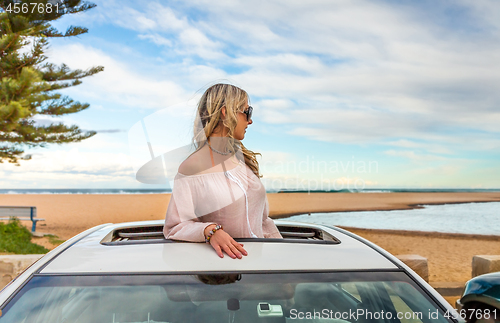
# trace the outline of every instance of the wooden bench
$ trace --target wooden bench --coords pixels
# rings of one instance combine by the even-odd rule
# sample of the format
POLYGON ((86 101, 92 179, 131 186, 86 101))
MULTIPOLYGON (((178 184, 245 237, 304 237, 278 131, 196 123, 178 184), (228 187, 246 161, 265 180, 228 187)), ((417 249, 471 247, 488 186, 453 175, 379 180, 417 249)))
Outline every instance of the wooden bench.
POLYGON ((36 207, 32 206, 0 206, 0 220, 9 220, 13 217, 22 220, 27 220, 32 221, 32 227, 31 232, 36 232, 36 225, 38 221, 45 221, 45 219, 40 218, 36 218, 36 207))

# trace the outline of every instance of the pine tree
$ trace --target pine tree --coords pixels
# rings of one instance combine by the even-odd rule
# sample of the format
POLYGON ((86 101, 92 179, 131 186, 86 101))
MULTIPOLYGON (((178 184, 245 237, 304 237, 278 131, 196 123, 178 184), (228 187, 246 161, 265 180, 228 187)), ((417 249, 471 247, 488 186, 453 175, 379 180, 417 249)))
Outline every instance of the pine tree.
POLYGON ((25 148, 40 147, 53 143, 59 144, 80 141, 95 135, 95 131, 83 131, 74 125, 68 126, 61 123, 53 123, 47 126, 37 125, 33 117, 39 115, 59 116, 78 112, 88 108, 89 104, 76 102, 56 91, 80 84, 82 78, 93 75, 103 70, 102 66, 93 67, 86 70, 72 70, 65 64, 57 65, 46 62, 47 58, 44 54, 50 37, 70 37, 85 34, 89 30, 82 27, 70 26, 63 34, 49 24, 68 14, 83 12, 93 8, 95 4, 79 0, 0 0, 0 164, 4 159, 17 164, 19 159, 30 159, 30 156, 22 156, 25 148))

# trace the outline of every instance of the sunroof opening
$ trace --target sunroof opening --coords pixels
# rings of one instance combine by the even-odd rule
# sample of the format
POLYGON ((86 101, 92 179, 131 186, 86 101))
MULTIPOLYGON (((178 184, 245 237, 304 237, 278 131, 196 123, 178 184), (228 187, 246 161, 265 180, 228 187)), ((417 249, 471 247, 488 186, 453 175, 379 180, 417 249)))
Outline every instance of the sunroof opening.
MULTIPOLYGON (((172 240, 165 239, 163 233, 163 225, 149 225, 147 226, 134 226, 117 228, 104 237, 100 244, 107 245, 121 245, 132 244, 155 243, 159 243, 180 242, 172 240)), ((234 240, 241 241, 279 242, 292 243, 310 243, 333 244, 339 244, 341 241, 329 233, 319 228, 313 226, 288 224, 279 225, 277 227, 284 239, 243 238, 234 240)))

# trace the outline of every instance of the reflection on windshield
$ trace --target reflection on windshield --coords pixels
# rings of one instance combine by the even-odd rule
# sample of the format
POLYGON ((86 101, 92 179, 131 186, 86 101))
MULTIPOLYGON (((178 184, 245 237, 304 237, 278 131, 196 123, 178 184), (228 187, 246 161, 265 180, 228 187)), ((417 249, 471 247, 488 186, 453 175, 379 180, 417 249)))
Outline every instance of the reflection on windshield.
POLYGON ((3 310, 0 323, 73 323, 164 322, 175 323, 198 322, 238 322, 242 323, 275 322, 315 322, 360 323, 383 322, 392 323, 449 322, 432 300, 402 272, 374 273, 351 272, 347 273, 292 273, 248 274, 244 273, 185 275, 59 276, 35 276, 3 310))

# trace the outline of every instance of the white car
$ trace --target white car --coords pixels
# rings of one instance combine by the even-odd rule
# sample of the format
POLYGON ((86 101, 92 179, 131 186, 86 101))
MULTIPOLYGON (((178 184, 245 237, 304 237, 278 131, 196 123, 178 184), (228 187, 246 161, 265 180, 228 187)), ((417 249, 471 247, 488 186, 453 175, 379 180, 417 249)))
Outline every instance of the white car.
POLYGON ((245 245, 248 255, 242 259, 219 258, 207 243, 176 242, 164 239, 162 232, 163 220, 100 225, 75 236, 47 254, 20 275, 0 292, 0 323, 80 323, 168 322, 173 323, 204 322, 254 323, 265 322, 402 322, 458 322, 452 314, 454 310, 435 290, 404 264, 384 250, 357 236, 339 228, 282 221, 275 221, 284 239, 236 239, 245 245))

